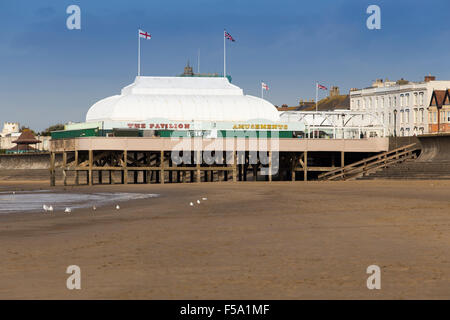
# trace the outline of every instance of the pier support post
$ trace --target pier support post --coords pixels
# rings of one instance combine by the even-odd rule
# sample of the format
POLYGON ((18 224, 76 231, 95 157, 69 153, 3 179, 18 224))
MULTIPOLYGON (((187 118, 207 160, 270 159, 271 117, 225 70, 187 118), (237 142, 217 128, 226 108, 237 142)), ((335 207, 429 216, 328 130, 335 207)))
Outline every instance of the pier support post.
POLYGON ((292 168, 291 171, 291 181, 295 181, 296 179, 296 170, 295 172, 297 165, 297 155, 295 154, 294 153, 291 159, 292 162, 291 167, 292 168))
POLYGON ((123 155, 123 184, 128 184, 128 174, 127 163, 128 155, 127 150, 124 150, 123 155))
POLYGON ((67 186, 67 170, 66 172, 67 166, 67 153, 65 150, 63 153, 63 165, 62 163, 63 171, 63 185, 66 186, 67 186))
POLYGON ((93 150, 89 150, 88 153, 88 162, 89 166, 88 175, 88 185, 91 186, 92 186, 93 178, 93 169, 92 171, 93 163, 93 150))
POLYGON ((237 180, 237 151, 233 151, 233 182, 236 182, 237 180))
MULTIPOLYGON (((138 183, 138 178, 139 172, 138 170, 134 170, 133 173, 133 183, 136 184, 138 183)), ((133 156, 134 162, 134 166, 138 166, 138 153, 136 152, 134 152, 133 156)))
POLYGON ((268 178, 269 182, 272 182, 272 154, 273 156, 272 151, 269 151, 269 170, 268 175, 269 173, 268 178))
POLYGON ((201 173, 200 169, 201 165, 201 151, 197 151, 196 156, 196 163, 197 173, 197 177, 196 182, 199 183, 201 182, 201 173))
POLYGON ((307 155, 308 151, 305 151, 303 155, 304 160, 303 158, 304 168, 303 166, 304 172, 304 181, 307 181, 308 179, 308 168, 307 155))
POLYGON ((50 186, 55 186, 56 179, 55 174, 55 153, 53 152, 51 152, 50 157, 50 186))
POLYGON ((343 150, 341 153, 341 167, 344 167, 345 165, 345 153, 343 150))
POLYGON ((77 149, 75 152, 75 161, 74 159, 75 167, 75 185, 79 186, 79 171, 77 169, 79 162, 79 152, 77 149))
POLYGON ((160 183, 163 184, 165 183, 165 161, 164 150, 161 150, 160 153, 160 183))

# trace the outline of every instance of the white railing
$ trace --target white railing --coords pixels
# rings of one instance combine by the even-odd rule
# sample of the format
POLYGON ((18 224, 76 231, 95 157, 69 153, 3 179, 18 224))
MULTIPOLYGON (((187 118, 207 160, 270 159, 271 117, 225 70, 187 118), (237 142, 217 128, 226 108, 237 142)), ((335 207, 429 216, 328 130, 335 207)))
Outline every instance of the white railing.
POLYGON ((381 118, 374 113, 343 110, 338 110, 334 111, 325 111, 321 112, 309 111, 288 111, 280 112, 280 117, 282 121, 289 122, 303 122, 305 126, 304 138, 320 138, 343 139, 356 139, 372 137, 385 137, 387 133, 386 128, 381 118))

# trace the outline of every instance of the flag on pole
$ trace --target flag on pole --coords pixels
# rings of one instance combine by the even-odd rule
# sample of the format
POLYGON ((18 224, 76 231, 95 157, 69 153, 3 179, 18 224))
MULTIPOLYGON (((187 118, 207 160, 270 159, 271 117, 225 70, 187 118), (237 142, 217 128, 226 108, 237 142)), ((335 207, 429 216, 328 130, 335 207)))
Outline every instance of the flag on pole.
POLYGON ((262 85, 262 89, 268 91, 269 89, 268 85, 266 83, 262 82, 261 85, 262 85))
POLYGON ((326 90, 328 89, 324 86, 317 83, 317 88, 319 89, 326 90))
POLYGON ((150 36, 152 35, 139 29, 139 38, 150 39, 151 39, 152 36, 150 36))
POLYGON ((141 72, 140 54, 140 39, 142 38, 147 39, 151 39, 152 35, 148 33, 143 31, 140 29, 138 29, 138 76, 140 76, 141 72))
POLYGON ((233 42, 235 42, 235 40, 226 30, 224 34, 225 36, 225 38, 233 42))

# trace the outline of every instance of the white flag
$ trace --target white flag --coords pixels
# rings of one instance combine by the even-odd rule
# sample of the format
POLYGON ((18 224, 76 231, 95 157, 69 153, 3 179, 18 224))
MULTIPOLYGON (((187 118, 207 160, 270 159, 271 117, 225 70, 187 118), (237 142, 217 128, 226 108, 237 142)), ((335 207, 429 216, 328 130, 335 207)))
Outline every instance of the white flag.
POLYGON ((147 39, 151 39, 151 34, 150 34, 139 29, 139 37, 142 38, 147 39))

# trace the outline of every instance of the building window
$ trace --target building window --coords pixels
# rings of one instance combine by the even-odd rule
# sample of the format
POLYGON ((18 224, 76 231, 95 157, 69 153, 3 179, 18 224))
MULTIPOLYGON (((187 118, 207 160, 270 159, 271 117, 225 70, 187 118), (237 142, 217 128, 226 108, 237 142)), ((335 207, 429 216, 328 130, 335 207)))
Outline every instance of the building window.
POLYGON ((420 94, 420 105, 423 106, 424 102, 424 94, 422 91, 420 94))
POLYGON ((405 122, 409 124, 410 120, 410 112, 408 108, 406 111, 405 109, 405 115, 406 119, 405 122))
POLYGON ((449 122, 450 124, 450 111, 447 111, 447 122, 449 122))
POLYGON ((416 93, 414 93, 414 105, 417 105, 418 103, 418 94, 416 93))
POLYGON ((420 122, 423 123, 425 122, 425 115, 424 110, 422 107, 420 110, 420 122))
POLYGON ((408 92, 405 96, 406 98, 405 97, 406 102, 406 106, 410 106, 410 96, 408 92))
POLYGON ((402 93, 400 96, 400 107, 403 107, 404 105, 404 96, 402 93))

